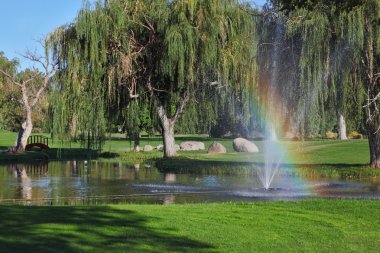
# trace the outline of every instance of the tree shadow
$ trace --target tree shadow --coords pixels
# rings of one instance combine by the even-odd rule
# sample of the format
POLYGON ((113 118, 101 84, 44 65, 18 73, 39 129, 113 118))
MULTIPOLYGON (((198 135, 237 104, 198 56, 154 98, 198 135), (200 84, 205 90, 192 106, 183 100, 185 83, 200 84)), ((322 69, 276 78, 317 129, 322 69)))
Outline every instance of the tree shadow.
POLYGON ((0 146, 0 151, 7 151, 9 147, 10 146, 0 146))
POLYGON ((0 252, 65 252, 149 252, 186 252, 192 250, 203 252, 213 252, 212 245, 190 239, 184 236, 175 235, 169 231, 162 230, 152 227, 148 223, 151 219, 136 212, 113 207, 92 206, 88 207, 67 207, 63 206, 57 207, 17 206, 0 206, 0 252))

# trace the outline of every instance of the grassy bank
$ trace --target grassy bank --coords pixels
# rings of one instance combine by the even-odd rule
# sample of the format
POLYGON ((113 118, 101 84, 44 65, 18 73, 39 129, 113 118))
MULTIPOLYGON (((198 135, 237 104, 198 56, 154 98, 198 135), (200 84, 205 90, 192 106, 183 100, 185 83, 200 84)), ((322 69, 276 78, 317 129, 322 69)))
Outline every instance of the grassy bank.
POLYGON ((295 202, 202 204, 162 206, 148 205, 119 205, 74 207, 0 206, 0 252, 110 252, 309 252, 377 252, 380 247, 380 201, 317 200, 295 202))
MULTIPOLYGON (((311 176, 345 178, 373 177, 380 176, 380 170, 368 167, 369 157, 369 150, 367 140, 349 140, 345 141, 331 140, 321 140, 319 141, 307 141, 303 142, 293 141, 279 141, 279 148, 286 154, 281 162, 286 168, 297 168, 296 172, 301 176, 311 176)), ((159 159, 155 162, 159 168, 166 171, 176 171, 181 170, 189 172, 200 170, 208 170, 210 171, 222 168, 229 170, 233 169, 238 170, 251 169, 252 165, 262 166, 264 157, 262 152, 256 154, 238 153, 232 151, 222 155, 209 155, 205 152, 196 154, 192 153, 183 153, 174 159, 159 159)), ((232 147, 231 140, 220 141, 225 145, 232 147)), ((262 150, 263 142, 255 142, 259 147, 262 150)))

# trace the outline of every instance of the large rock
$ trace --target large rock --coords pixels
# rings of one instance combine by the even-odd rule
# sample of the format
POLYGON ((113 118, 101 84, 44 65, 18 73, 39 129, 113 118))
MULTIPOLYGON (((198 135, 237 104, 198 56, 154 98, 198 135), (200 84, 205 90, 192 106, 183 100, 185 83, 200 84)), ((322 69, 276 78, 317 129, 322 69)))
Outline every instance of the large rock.
POLYGON ((153 146, 149 145, 145 145, 143 149, 144 152, 154 151, 152 150, 154 149, 153 146))
POLYGON ((245 152, 254 153, 259 152, 259 150, 257 146, 253 143, 248 140, 247 140, 243 138, 235 138, 233 142, 233 147, 236 152, 245 152))
POLYGON ((221 144, 217 142, 213 142, 209 148, 208 149, 208 154, 222 153, 223 154, 227 152, 225 147, 221 144))
MULTIPOLYGON (((164 145, 162 144, 159 145, 155 148, 158 150, 163 150, 164 149, 164 145)), ((180 150, 180 146, 177 144, 175 144, 175 147, 176 151, 180 150)))
POLYGON ((204 150, 205 148, 205 147, 204 143, 200 142, 192 141, 187 141, 189 142, 184 142, 180 144, 180 149, 183 150, 187 151, 196 150, 204 150))

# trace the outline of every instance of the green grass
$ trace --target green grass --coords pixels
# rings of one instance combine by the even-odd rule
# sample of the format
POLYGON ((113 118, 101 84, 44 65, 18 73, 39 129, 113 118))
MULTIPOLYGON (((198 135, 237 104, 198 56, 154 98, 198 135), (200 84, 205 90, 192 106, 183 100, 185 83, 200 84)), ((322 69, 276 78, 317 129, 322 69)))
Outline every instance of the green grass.
POLYGON ((293 202, 274 202, 175 205, 168 206, 148 205, 117 205, 74 207, 60 206, 45 207, 31 206, 0 206, 0 252, 92 252, 251 252, 378 252, 380 245, 380 201, 323 200, 308 200, 293 202))

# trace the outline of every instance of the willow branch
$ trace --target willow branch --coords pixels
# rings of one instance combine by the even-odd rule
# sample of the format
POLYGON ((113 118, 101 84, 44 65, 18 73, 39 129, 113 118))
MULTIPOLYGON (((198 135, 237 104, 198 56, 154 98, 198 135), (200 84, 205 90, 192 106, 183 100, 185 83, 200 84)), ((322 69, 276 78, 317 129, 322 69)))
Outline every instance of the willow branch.
POLYGON ((158 98, 154 92, 155 90, 152 86, 151 81, 151 77, 149 77, 147 81, 146 86, 149 96, 156 104, 157 102, 157 106, 161 106, 162 104, 160 100, 158 98))
POLYGON ((173 121, 176 121, 180 115, 183 111, 185 105, 189 98, 189 92, 187 88, 182 92, 182 93, 178 102, 176 106, 176 111, 173 118, 173 121))
POLYGON ((168 119, 168 118, 163 105, 159 98, 157 96, 154 91, 154 89, 151 84, 151 78, 149 75, 146 85, 147 90, 150 97, 153 101, 156 104, 159 117, 160 118, 162 122, 166 122, 168 119))

